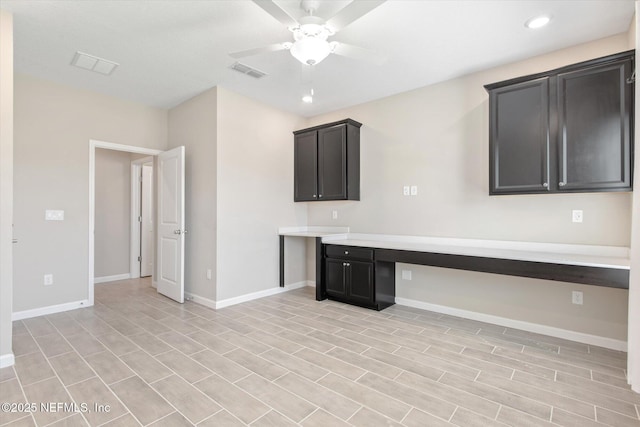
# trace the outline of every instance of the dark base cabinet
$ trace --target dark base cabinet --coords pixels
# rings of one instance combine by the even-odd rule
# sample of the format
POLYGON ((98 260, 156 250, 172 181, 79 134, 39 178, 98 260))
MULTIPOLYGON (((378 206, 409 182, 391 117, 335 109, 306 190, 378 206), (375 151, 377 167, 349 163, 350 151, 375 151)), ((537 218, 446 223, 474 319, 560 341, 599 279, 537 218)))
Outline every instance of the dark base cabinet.
POLYGON ((325 249, 324 265, 326 294, 329 298, 343 302, 373 309, 381 310, 395 303, 395 263, 378 263, 374 261, 374 249, 360 248, 347 246, 327 245, 325 249))

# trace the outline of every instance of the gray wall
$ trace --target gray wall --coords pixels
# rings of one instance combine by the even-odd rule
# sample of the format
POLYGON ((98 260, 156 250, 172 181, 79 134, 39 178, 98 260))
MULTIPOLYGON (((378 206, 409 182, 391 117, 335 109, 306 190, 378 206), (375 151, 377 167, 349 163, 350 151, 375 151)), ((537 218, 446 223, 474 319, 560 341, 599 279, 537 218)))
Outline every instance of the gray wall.
POLYGON ((120 151, 97 148, 95 155, 95 231, 94 274, 95 278, 126 274, 130 273, 131 205, 131 161, 146 156, 120 151))
POLYGON ((15 234, 21 243, 14 248, 14 312, 88 299, 88 290, 89 140, 93 139, 114 143, 164 150, 167 146, 167 111, 121 100, 88 91, 76 89, 23 75, 15 74, 15 117, 14 198, 15 234), (65 221, 44 221, 45 209, 65 210, 65 221), (43 274, 54 274, 53 286, 43 286, 43 274))
POLYGON ((12 360, 12 325, 11 321, 13 293, 13 246, 12 242, 13 202, 13 132, 14 128, 13 105, 13 21, 10 13, 0 9, 0 152, 0 294, 0 365, 10 364, 12 360))
POLYGON ((217 191, 216 165, 217 123, 217 89, 213 88, 183 103, 169 111, 169 139, 170 147, 185 146, 185 204, 186 211, 185 226, 189 232, 185 239, 185 291, 210 300, 216 300, 216 254, 217 242, 216 221, 217 191), (212 270, 211 279, 207 279, 206 270, 212 270))
MULTIPOLYGON (((313 118, 308 123, 313 125, 350 117, 363 123, 361 131, 361 201, 309 203, 309 225, 349 225, 353 232, 435 236, 580 244, 630 246, 631 193, 605 193, 548 195, 488 196, 488 97, 483 85, 633 48, 626 33, 617 36, 466 76, 313 118), (572 209, 584 209, 584 222, 580 224, 570 222, 572 209), (403 185, 418 185, 418 197, 407 197, 402 195, 403 185), (335 209, 339 211, 339 220, 332 221, 330 212, 335 209)), ((413 281, 404 281, 397 277, 397 297, 530 322, 622 340, 627 336, 627 292, 618 290, 464 272, 416 266, 400 267, 413 270, 413 281), (584 306, 571 305, 571 289, 584 291, 584 306)))

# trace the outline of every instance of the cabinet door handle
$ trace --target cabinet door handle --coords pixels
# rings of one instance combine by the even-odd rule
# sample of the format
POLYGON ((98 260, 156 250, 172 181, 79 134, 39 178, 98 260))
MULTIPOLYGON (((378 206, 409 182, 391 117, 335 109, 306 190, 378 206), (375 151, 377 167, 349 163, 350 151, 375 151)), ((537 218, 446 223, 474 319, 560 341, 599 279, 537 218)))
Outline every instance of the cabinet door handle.
POLYGON ((546 182, 541 185, 545 188, 549 187, 548 186, 548 183, 546 182))
POLYGON ((564 182, 559 182, 559 186, 561 186, 561 187, 566 185, 566 183, 564 182))
POLYGON ((322 198, 323 197, 321 193, 319 196, 319 198, 322 198))
POLYGON ((345 251, 345 255, 348 255, 350 253, 347 251, 345 251))
POLYGON ((346 266, 349 267, 350 265, 350 263, 346 263, 346 266))
POLYGON ((313 198, 316 198, 318 196, 315 194, 313 194, 313 198))

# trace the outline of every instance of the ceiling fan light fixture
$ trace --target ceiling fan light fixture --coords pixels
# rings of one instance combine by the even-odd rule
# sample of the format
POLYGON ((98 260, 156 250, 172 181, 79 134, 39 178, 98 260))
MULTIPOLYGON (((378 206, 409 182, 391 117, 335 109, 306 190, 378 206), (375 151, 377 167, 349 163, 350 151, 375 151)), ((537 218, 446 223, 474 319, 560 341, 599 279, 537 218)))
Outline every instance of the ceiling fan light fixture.
POLYGON ((319 63, 327 57, 331 53, 332 49, 331 45, 325 40, 314 37, 308 37, 296 41, 290 49, 291 55, 304 64, 315 65, 319 63))

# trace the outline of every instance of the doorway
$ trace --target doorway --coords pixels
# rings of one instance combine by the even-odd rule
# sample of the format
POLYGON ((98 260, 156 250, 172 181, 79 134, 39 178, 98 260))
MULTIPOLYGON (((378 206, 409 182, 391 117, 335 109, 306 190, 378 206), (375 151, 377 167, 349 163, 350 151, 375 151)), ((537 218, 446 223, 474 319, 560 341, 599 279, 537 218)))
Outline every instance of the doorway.
POLYGON ((184 302, 184 277, 185 239, 187 232, 185 228, 185 147, 181 146, 165 151, 118 144, 94 140, 89 140, 89 233, 88 298, 89 305, 94 305, 95 263, 96 163, 96 149, 102 148, 156 157, 155 182, 157 199, 153 202, 156 206, 155 244, 157 261, 152 275, 157 284, 157 292, 181 303, 184 302))
MULTIPOLYGON (((149 156, 156 156, 163 152, 159 150, 137 147, 94 140, 90 140, 89 155, 89 246, 88 285, 88 295, 89 305, 94 305, 95 265, 95 251, 96 206, 96 149, 102 149, 111 150, 149 156)), ((139 278, 140 270, 136 255, 137 272, 139 278)), ((136 269, 129 267, 129 274, 135 273, 136 269)), ((132 189, 139 187, 130 184, 132 189)), ((140 197, 141 191, 138 191, 138 200, 140 197)), ((153 157, 145 157, 145 159, 153 159, 153 157)), ((138 228, 138 240, 140 233, 138 228)))

